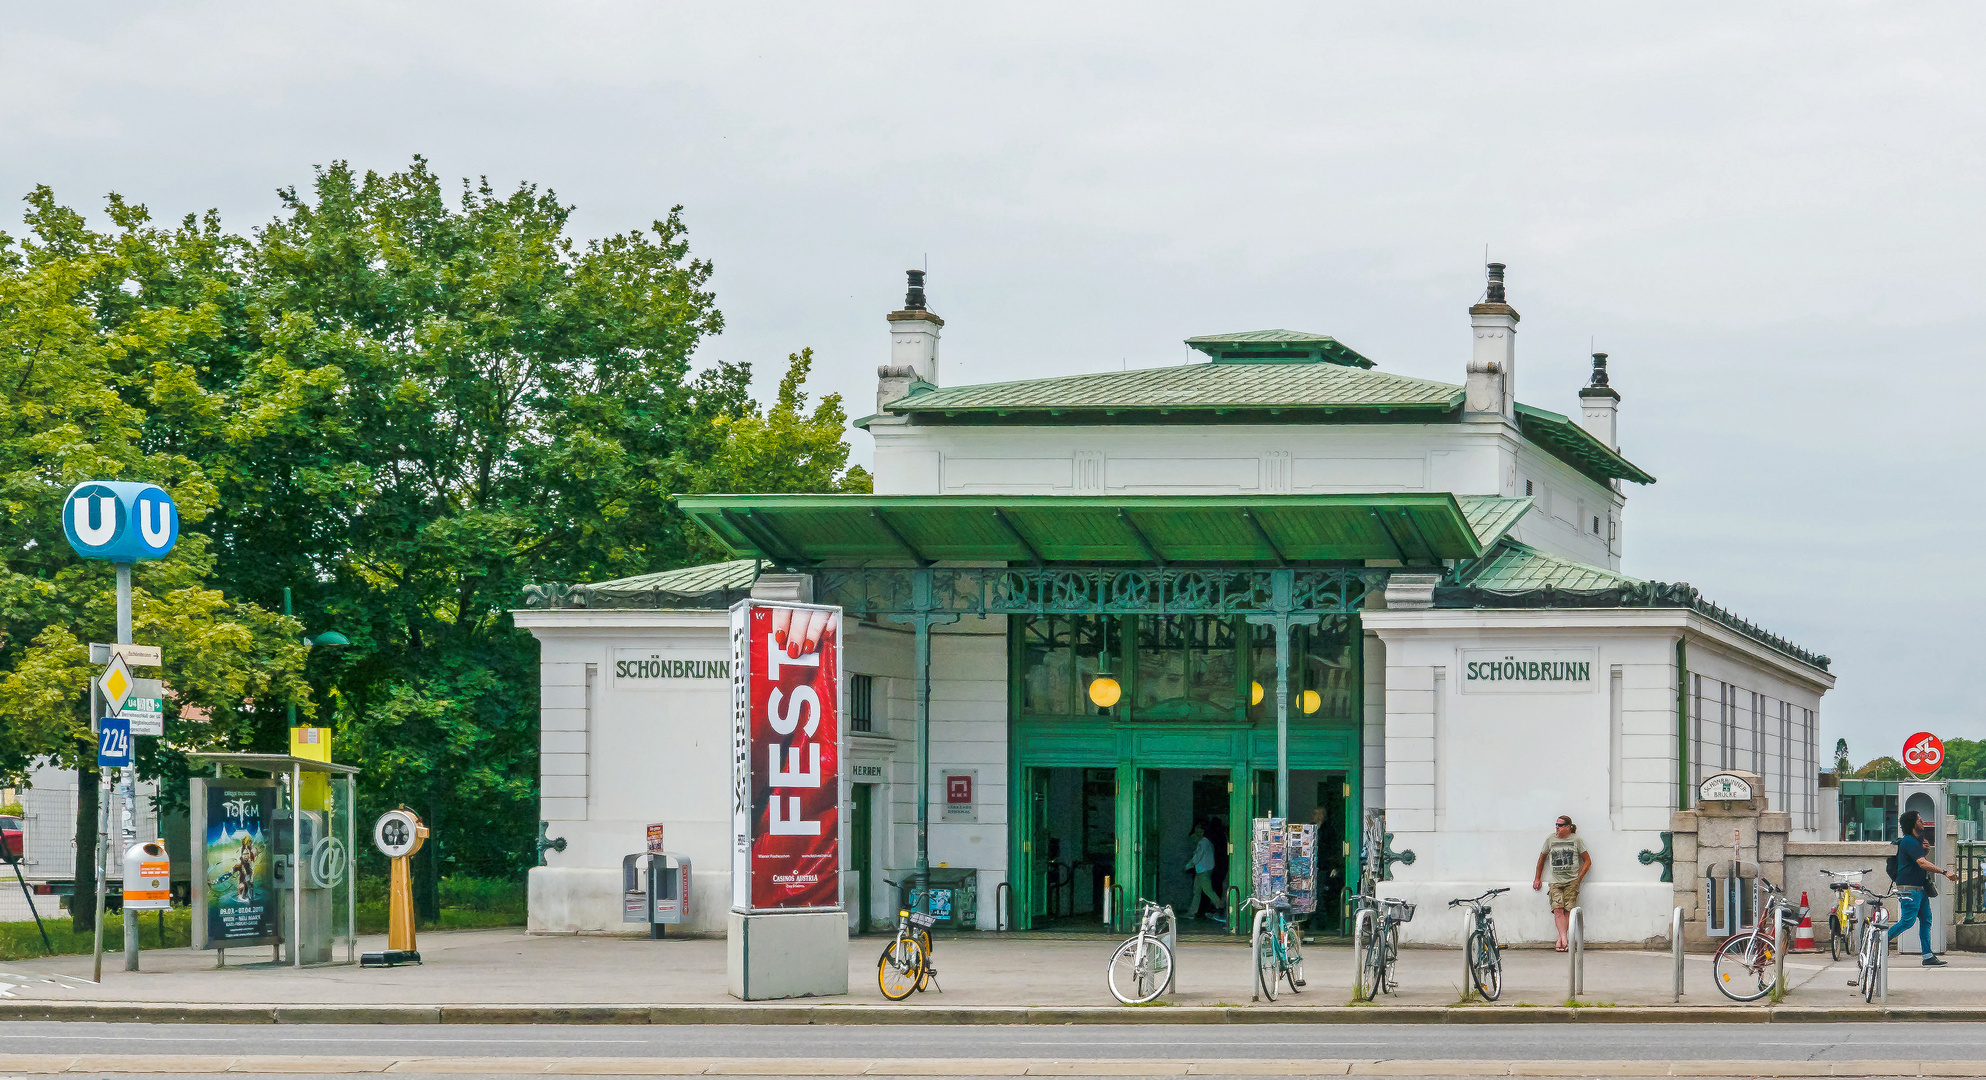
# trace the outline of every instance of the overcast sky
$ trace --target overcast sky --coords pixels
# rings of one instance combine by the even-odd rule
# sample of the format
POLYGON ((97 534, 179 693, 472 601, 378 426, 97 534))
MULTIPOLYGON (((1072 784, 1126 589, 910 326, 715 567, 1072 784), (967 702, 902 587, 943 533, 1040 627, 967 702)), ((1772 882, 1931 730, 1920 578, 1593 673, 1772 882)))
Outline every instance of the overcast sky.
POLYGON ((1747 4, 979 5, 481 3, 266 5, 155 2, 9 6, 0 38, 0 194, 47 183, 79 207, 117 190, 167 218, 215 206, 240 230, 276 213, 274 190, 337 158, 384 171, 426 154, 442 176, 543 183, 574 205, 581 237, 640 227, 683 203, 695 252, 712 260, 728 329, 703 358, 752 361, 768 385, 788 351, 816 348, 816 388, 844 393, 852 416, 869 412, 904 269, 929 264, 948 384, 1187 362, 1189 335, 1282 326, 1333 334, 1392 371, 1461 382, 1484 248, 1510 266, 1510 300, 1521 312, 1519 397, 1574 414, 1590 340, 1612 355, 1626 453, 1660 480, 1629 495, 1625 570, 1695 584, 1710 598, 1834 660, 1841 686, 1823 704, 1825 746, 1846 735, 1857 761, 1896 750, 1912 730, 1979 738, 1980 507, 1986 256, 1979 6, 1952 4, 1747 4))

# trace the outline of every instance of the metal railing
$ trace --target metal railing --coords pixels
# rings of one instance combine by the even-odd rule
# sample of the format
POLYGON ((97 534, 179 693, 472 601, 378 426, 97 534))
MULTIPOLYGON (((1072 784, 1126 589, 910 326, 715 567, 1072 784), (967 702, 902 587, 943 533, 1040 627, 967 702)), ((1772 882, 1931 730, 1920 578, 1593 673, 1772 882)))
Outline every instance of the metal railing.
POLYGON ((1671 937, 1673 972, 1673 1001, 1679 1003, 1684 993, 1684 955, 1684 909, 1678 905, 1673 912, 1671 926, 1671 937))
POLYGON ((1954 869, 1958 876, 1953 897, 1953 921, 1969 923, 1986 919, 1986 841, 1961 841, 1956 844, 1954 869))
POLYGON ((1239 923, 1244 907, 1244 900, 1241 889, 1237 886, 1229 885, 1226 891, 1227 917, 1227 930, 1230 935, 1240 934, 1239 923))
POLYGON ((1568 998, 1576 1000, 1583 992, 1584 930, 1583 907, 1574 906, 1569 913, 1568 936, 1569 946, 1568 952, 1570 965, 1568 998))

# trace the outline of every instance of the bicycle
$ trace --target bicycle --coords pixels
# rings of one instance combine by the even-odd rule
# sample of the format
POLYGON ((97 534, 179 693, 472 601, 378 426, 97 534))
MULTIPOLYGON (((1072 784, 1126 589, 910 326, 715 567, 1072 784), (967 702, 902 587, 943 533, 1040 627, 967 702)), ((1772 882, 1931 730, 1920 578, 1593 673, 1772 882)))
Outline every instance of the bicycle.
POLYGON ((936 970, 931 960, 932 952, 930 928, 937 920, 928 913, 916 910, 917 893, 894 881, 883 879, 904 894, 904 902, 900 907, 895 935, 885 947, 878 961, 878 983, 883 996, 889 1001, 902 1001, 914 991, 922 991, 935 984, 936 970))
POLYGON ((1399 947, 1399 927, 1411 921, 1415 913, 1416 905, 1390 897, 1380 898, 1361 893, 1357 925, 1369 928, 1359 931, 1355 925, 1354 958, 1357 968, 1356 1000, 1374 1001, 1380 992, 1393 993, 1399 988, 1395 972, 1399 947))
POLYGON ((1839 962, 1846 955, 1859 954, 1861 922, 1854 898, 1855 892, 1871 869, 1843 872, 1822 869, 1822 874, 1838 880, 1829 883, 1829 889, 1837 894, 1837 899, 1829 916, 1829 947, 1832 961, 1839 962))
POLYGON ((1472 926, 1465 945, 1468 969, 1474 986, 1486 1001, 1497 1001, 1500 995, 1501 983, 1500 947, 1497 940, 1490 906, 1485 901, 1510 890, 1506 887, 1489 890, 1475 898, 1450 900, 1448 907, 1468 906, 1472 913, 1472 926))
POLYGON ((1776 979, 1774 927, 1780 924, 1798 924, 1798 905, 1788 900, 1780 889, 1761 877, 1755 880, 1755 896, 1765 901, 1757 907, 1761 914, 1752 930, 1731 934, 1713 956, 1713 979, 1719 990, 1732 1000, 1746 1002, 1758 1000, 1772 991, 1776 979))
POLYGON ((1860 987, 1867 1002, 1876 1003, 1886 990, 1886 985, 1890 944, 1888 929, 1890 918, 1886 901, 1897 897, 1900 893, 1893 887, 1885 893, 1877 893, 1866 886, 1855 886, 1870 907, 1857 953, 1857 974, 1849 982, 1850 987, 1860 987))
POLYGON ((1107 983, 1112 994, 1123 1005, 1139 1005, 1152 1001, 1169 989, 1173 978, 1173 953, 1166 941, 1167 931, 1176 932, 1175 916, 1171 907, 1140 898, 1138 931, 1115 950, 1107 968, 1107 983))
POLYGON ((1264 996, 1272 1002, 1276 997, 1278 983, 1286 981, 1292 993, 1299 993, 1307 983, 1304 977, 1300 933, 1289 916, 1291 909, 1287 893, 1279 893, 1266 901, 1251 896, 1243 907, 1256 909, 1251 931, 1251 945, 1256 967, 1257 999, 1264 996))

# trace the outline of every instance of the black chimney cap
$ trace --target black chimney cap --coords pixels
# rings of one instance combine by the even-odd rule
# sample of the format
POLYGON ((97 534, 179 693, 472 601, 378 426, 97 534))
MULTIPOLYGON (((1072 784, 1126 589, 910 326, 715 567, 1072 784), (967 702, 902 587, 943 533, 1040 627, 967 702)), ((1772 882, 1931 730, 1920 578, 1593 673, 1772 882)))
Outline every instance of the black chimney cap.
POLYGON ((904 305, 904 310, 919 311, 926 310, 926 302, 924 290, 925 271, 913 269, 907 271, 908 288, 904 305))
POLYGON ((1505 286, 1505 273, 1506 265, 1499 262, 1487 263, 1488 277, 1488 284, 1486 298, 1487 303, 1506 303, 1505 286))
POLYGON ((1592 354, 1593 368, 1590 386, 1595 387, 1609 387, 1609 380, 1607 366, 1607 354, 1603 352, 1596 352, 1592 354))

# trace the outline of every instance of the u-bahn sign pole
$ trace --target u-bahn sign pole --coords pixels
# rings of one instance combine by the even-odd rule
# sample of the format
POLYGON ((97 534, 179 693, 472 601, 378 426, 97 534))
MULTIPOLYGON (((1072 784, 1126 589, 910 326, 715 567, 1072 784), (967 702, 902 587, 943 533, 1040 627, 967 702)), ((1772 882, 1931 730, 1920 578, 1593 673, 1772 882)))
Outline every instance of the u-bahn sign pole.
MULTIPOLYGON (((176 507, 169 495, 155 485, 121 481, 85 481, 70 491, 61 508, 65 538, 82 558, 111 561, 116 568, 116 643, 102 678, 93 682, 91 698, 100 773, 98 833, 94 858, 97 870, 93 943, 93 979, 101 983, 104 913, 108 874, 123 861, 109 857, 135 844, 137 825, 131 718, 122 714, 126 700, 136 688, 126 659, 134 644, 130 569, 136 560, 164 558, 174 547, 180 527, 176 507), (118 768, 125 844, 119 849, 109 844, 109 768, 118 768)), ((127 970, 138 970, 138 923, 127 903, 123 919, 127 970)))

